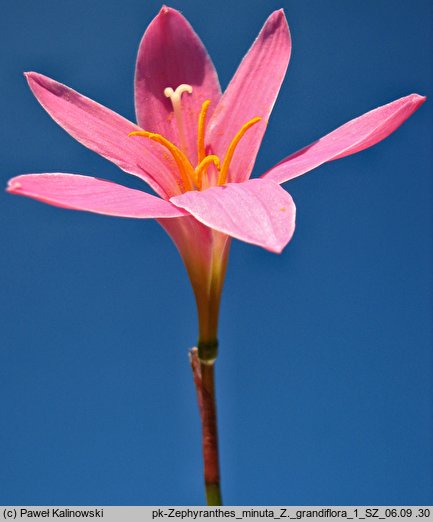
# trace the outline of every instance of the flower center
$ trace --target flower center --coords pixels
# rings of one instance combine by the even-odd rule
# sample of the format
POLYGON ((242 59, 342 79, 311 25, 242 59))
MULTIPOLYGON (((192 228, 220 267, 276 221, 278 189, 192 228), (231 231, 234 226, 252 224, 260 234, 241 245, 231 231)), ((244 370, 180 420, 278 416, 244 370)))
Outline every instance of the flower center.
POLYGON ((229 168, 236 148, 242 138, 248 130, 263 118, 257 117, 253 118, 244 124, 234 137, 228 147, 222 163, 218 156, 213 154, 206 155, 205 138, 206 119, 209 106, 211 102, 207 100, 203 102, 198 121, 198 130, 197 147, 198 159, 196 168, 192 165, 186 154, 187 149, 183 122, 182 107, 181 101, 183 92, 192 93, 192 86, 183 83, 174 90, 170 87, 164 88, 164 93, 171 101, 176 121, 181 149, 160 134, 144 131, 133 131, 128 136, 140 136, 145 137, 162 145, 171 153, 179 170, 180 180, 179 186, 183 192, 193 190, 203 190, 204 186, 203 179, 207 174, 208 167, 213 164, 218 173, 217 182, 218 186, 224 185, 227 181, 229 168))

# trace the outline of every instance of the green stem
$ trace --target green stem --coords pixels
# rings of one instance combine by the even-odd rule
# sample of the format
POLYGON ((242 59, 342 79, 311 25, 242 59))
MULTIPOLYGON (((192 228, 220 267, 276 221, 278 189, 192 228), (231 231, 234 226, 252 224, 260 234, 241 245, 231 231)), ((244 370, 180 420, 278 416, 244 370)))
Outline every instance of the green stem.
POLYGON ((222 502, 220 484, 215 485, 213 484, 206 484, 206 495, 207 505, 210 506, 223 506, 222 502))

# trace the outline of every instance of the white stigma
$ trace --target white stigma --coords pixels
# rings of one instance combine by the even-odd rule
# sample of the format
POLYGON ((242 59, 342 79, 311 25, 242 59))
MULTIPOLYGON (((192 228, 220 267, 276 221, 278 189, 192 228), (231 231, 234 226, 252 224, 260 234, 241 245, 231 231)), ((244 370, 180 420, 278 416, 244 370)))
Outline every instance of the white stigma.
POLYGON ((187 152, 186 147, 186 143, 183 122, 182 113, 181 98, 183 93, 186 92, 192 94, 193 89, 191 85, 185 84, 181 84, 174 90, 170 87, 164 88, 164 94, 168 99, 169 97, 172 104, 176 120, 181 147, 185 153, 187 152))

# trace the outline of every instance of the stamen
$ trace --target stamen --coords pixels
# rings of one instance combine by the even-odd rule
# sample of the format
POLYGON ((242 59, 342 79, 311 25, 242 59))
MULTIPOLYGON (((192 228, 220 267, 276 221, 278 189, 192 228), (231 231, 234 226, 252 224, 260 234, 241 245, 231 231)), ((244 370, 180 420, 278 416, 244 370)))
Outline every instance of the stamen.
POLYGON ((235 150, 239 142, 248 130, 254 125, 263 119, 259 117, 255 117, 243 125, 230 144, 227 150, 220 173, 218 179, 218 185, 224 185, 227 180, 228 170, 235 150))
POLYGON ((185 154, 181 150, 160 134, 153 133, 146 131, 135 131, 128 134, 128 136, 143 136, 161 144, 169 150, 177 164, 184 186, 185 190, 192 190, 191 179, 196 183, 196 178, 194 169, 185 154))
POLYGON ((164 95, 168 98, 170 98, 175 116, 177 125, 181 148, 185 152, 187 151, 186 146, 186 142, 183 123, 181 101, 181 97, 184 92, 191 94, 193 90, 192 86, 187 84, 181 84, 174 90, 170 87, 164 88, 164 95))
POLYGON ((202 187, 202 177, 204 172, 209 165, 213 163, 218 170, 220 169, 220 159, 215 155, 209 155, 202 159, 198 166, 196 167, 195 172, 196 179, 197 183, 197 186, 201 191, 202 187))
POLYGON ((205 126, 207 113, 209 106, 211 102, 210 100, 205 100, 202 105, 198 123, 198 142, 197 146, 198 154, 198 164, 204 159, 206 155, 205 148, 205 126))

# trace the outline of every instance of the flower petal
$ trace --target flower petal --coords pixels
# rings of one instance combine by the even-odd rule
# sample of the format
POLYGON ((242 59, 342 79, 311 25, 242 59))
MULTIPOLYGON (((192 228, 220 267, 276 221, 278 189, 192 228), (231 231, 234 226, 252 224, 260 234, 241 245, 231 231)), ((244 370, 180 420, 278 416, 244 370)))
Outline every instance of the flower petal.
POLYGON ((275 183, 267 180, 254 179, 243 183, 231 183, 224 186, 210 188, 202 192, 191 191, 169 199, 177 206, 185 209, 199 221, 214 229, 246 242, 258 245, 273 252, 280 253, 292 237, 295 226, 295 206, 290 195, 275 183))
POLYGON ((374 145, 384 139, 392 133, 422 105, 426 98, 417 94, 411 94, 368 112, 361 116, 350 121, 313 143, 289 156, 267 172, 262 177, 279 183, 283 183, 307 172, 326 162, 344 157, 363 150, 374 145))
POLYGON ((266 129, 267 122, 284 78, 291 54, 291 37, 284 13, 282 9, 275 12, 269 17, 251 48, 243 60, 218 105, 209 124, 207 140, 211 144, 213 153, 223 158, 231 141, 240 128, 249 120, 255 117, 260 117, 264 120, 250 129, 237 147, 228 179, 233 182, 240 182, 248 179, 252 171, 259 147, 266 129))
POLYGON ((138 190, 132 189, 110 182, 91 177, 72 174, 51 173, 47 174, 34 174, 22 175, 12 178, 9 182, 7 191, 11 193, 30 197, 40 201, 64 208, 79 210, 114 216, 136 218, 167 218, 180 217, 188 214, 167 201, 138 190))
POLYGON ((221 94, 218 78, 211 60, 203 44, 186 19, 176 10, 163 6, 159 13, 147 28, 140 45, 137 59, 135 81, 135 98, 137 121, 143 129, 161 134, 181 147, 171 102, 164 94, 164 88, 171 87, 174 91, 181 83, 193 86, 192 95, 186 93, 182 95, 182 104, 187 151, 191 161, 196 164, 197 152, 197 134, 198 118, 202 103, 208 99, 212 102, 209 115, 218 102, 221 94))
POLYGON ((135 175, 146 181, 157 193, 164 197, 178 193, 177 185, 172 174, 160 156, 160 145, 151 143, 150 140, 128 137, 129 133, 140 129, 134 124, 116 113, 71 89, 66 86, 38 73, 31 72, 26 74, 26 78, 33 93, 44 108, 58 124, 82 144, 111 161, 127 172, 135 175))

